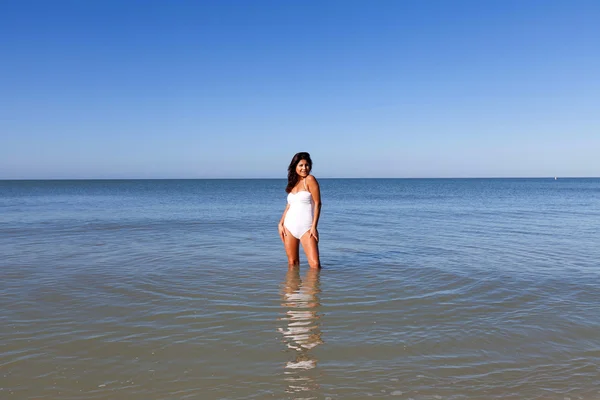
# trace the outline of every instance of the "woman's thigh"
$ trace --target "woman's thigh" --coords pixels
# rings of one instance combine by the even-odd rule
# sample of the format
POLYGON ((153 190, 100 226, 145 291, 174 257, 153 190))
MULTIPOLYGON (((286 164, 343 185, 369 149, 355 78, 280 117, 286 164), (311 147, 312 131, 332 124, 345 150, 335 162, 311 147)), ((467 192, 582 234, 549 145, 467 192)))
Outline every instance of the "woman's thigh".
POLYGON ((315 268, 320 268, 320 263, 319 254, 318 243, 316 239, 310 235, 310 232, 308 232, 302 236, 301 241, 302 245, 308 261, 310 267, 315 268))
POLYGON ((298 264, 299 260, 299 246, 300 240, 296 239, 285 227, 286 235, 284 238, 284 245, 287 257, 290 262, 293 261, 298 264))

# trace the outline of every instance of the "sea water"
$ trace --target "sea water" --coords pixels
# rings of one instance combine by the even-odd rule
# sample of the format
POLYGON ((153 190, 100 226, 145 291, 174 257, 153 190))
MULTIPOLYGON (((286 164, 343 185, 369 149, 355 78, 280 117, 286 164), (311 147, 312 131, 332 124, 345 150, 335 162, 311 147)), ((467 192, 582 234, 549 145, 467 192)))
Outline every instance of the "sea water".
POLYGON ((276 229, 285 205, 285 180, 182 180, 0 181, 0 399, 341 399, 392 398, 403 399, 600 399, 600 179, 320 179, 323 205, 319 228, 322 271, 310 270, 301 250, 301 268, 290 270, 276 229))

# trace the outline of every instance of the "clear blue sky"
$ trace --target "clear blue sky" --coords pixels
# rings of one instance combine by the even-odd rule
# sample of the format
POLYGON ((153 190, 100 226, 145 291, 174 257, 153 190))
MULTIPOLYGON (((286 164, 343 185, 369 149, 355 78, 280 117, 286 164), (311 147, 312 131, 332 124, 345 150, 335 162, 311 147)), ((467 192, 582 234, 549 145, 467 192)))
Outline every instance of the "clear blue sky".
POLYGON ((112 0, 60 1, 0 0, 0 179, 93 178, 285 178, 287 165, 295 151, 310 151, 315 164, 313 171, 316 177, 467 177, 600 176, 600 0, 476 0, 472 1, 422 0, 358 1, 244 0, 184 1, 112 0))

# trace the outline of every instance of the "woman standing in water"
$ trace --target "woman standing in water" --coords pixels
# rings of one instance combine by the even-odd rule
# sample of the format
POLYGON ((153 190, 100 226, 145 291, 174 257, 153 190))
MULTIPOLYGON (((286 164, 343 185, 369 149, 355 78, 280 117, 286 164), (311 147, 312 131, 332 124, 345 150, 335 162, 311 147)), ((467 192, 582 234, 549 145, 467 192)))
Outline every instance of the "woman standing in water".
POLYGON ((288 168, 288 183, 286 189, 288 194, 287 203, 278 227, 280 237, 284 244, 288 259, 289 267, 295 267, 299 265, 299 244, 302 243, 310 268, 321 268, 319 256, 318 243, 319 238, 317 228, 321 207, 320 189, 316 178, 310 174, 312 167, 312 161, 308 152, 300 152, 295 154, 288 168))

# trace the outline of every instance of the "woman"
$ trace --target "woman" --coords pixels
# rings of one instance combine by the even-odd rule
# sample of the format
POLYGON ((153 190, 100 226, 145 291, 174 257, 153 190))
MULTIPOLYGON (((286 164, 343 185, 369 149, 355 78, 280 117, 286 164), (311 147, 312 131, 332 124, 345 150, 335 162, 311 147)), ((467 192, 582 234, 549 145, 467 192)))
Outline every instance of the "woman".
POLYGON ((299 243, 302 243, 310 268, 321 268, 319 256, 318 243, 319 238, 317 228, 321 207, 320 189, 317 180, 310 174, 312 163, 309 153, 305 152, 295 154, 288 168, 288 183, 286 189, 288 194, 287 203, 278 227, 280 237, 284 244, 290 269, 299 265, 299 243))

